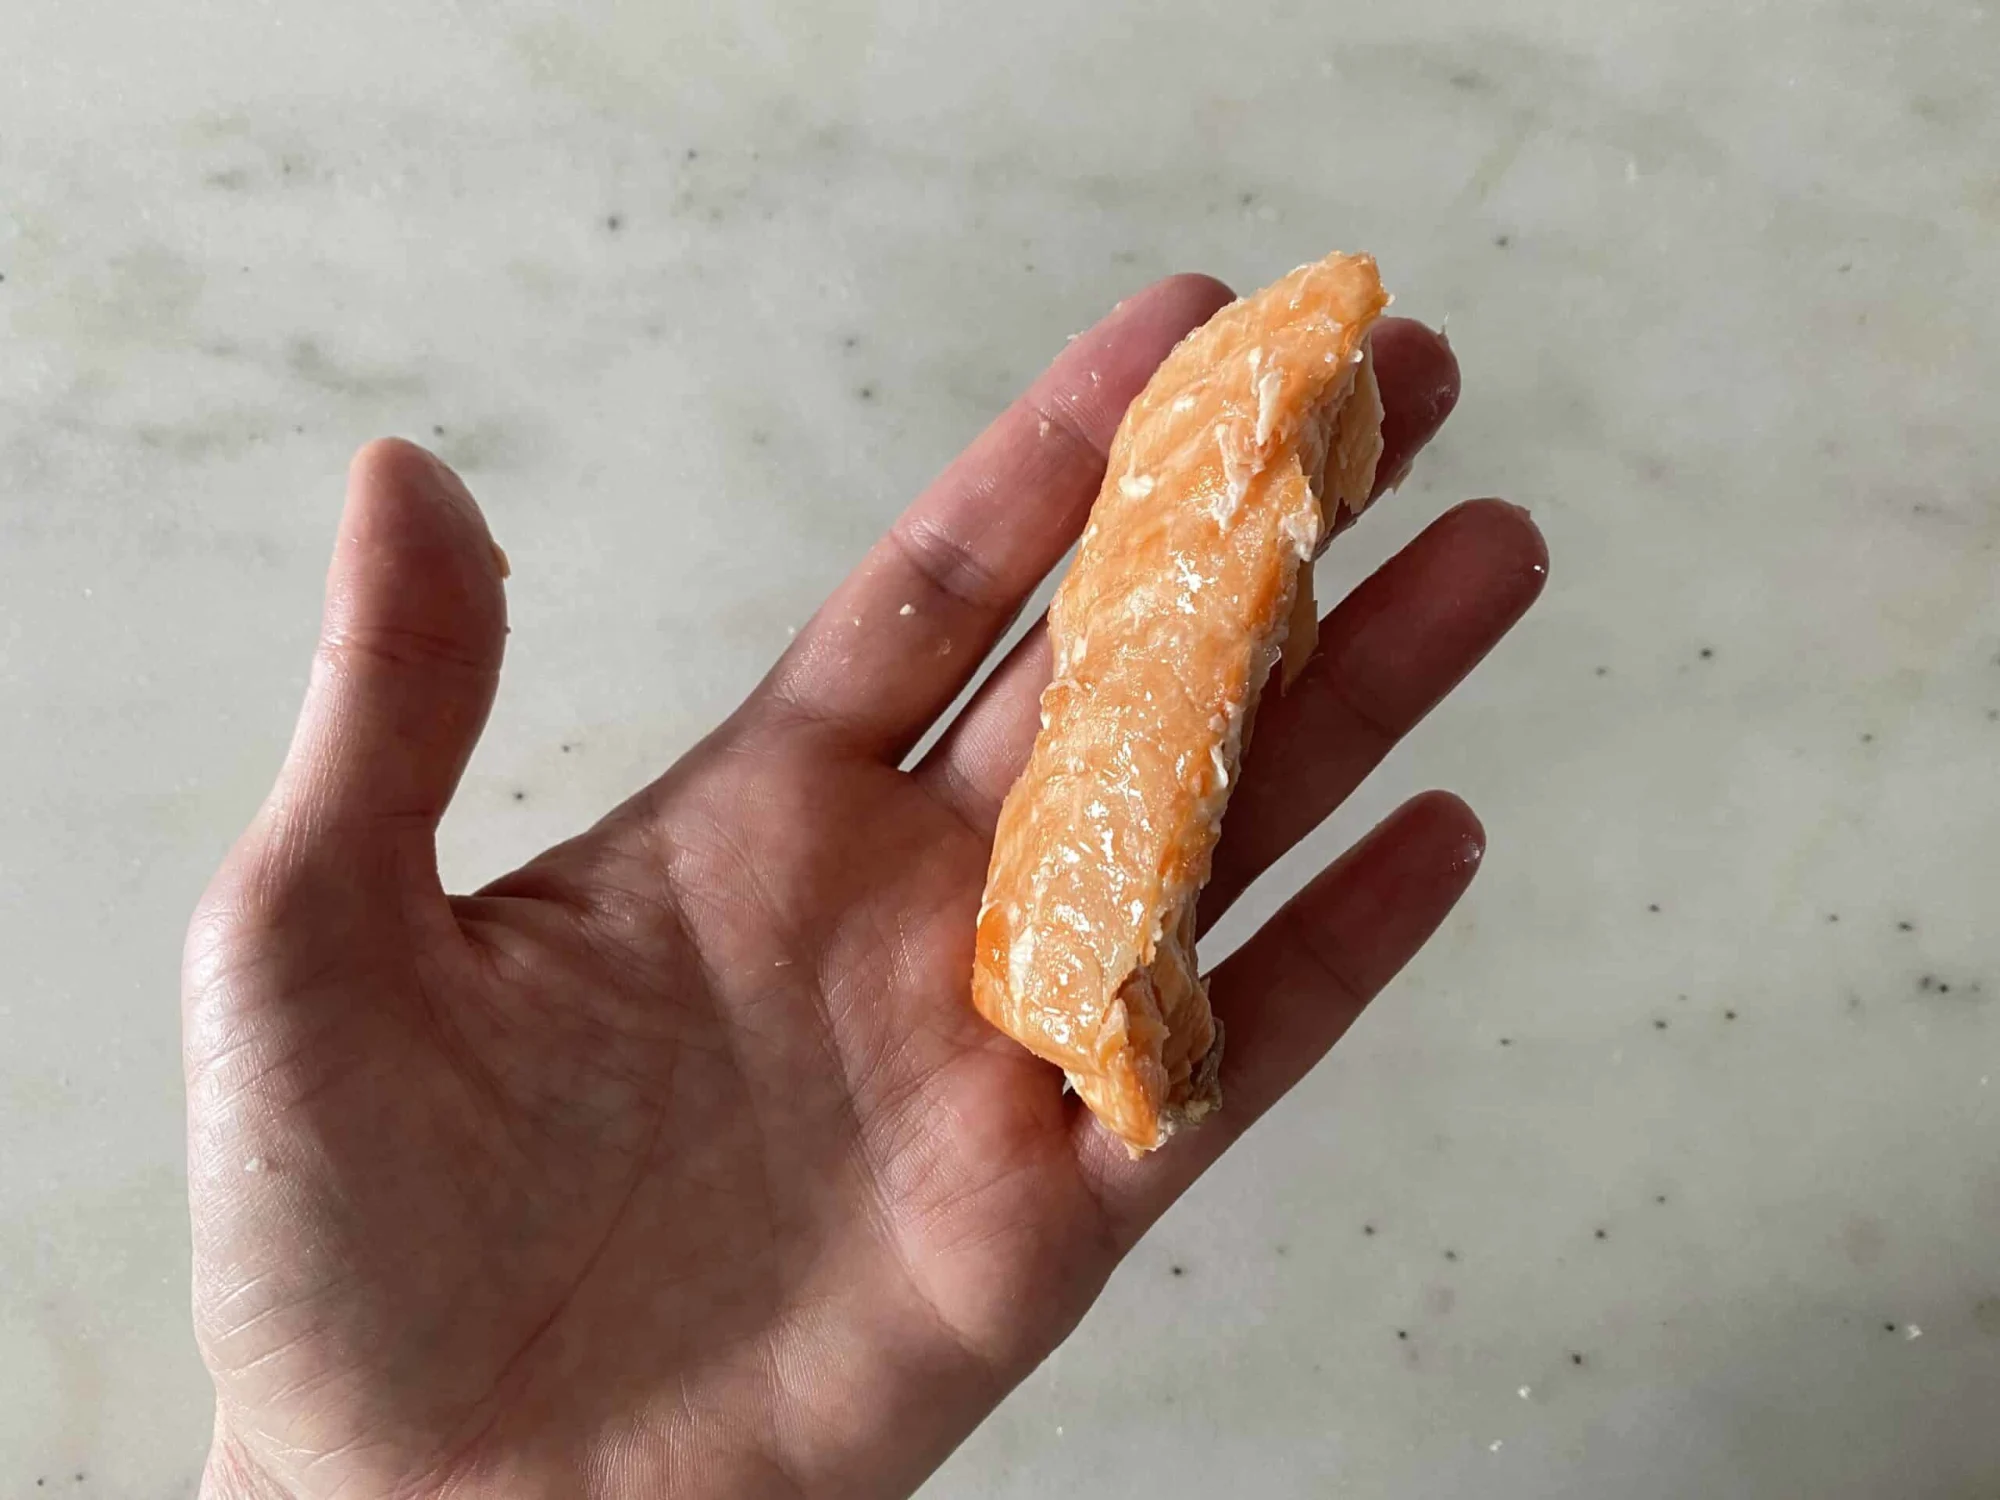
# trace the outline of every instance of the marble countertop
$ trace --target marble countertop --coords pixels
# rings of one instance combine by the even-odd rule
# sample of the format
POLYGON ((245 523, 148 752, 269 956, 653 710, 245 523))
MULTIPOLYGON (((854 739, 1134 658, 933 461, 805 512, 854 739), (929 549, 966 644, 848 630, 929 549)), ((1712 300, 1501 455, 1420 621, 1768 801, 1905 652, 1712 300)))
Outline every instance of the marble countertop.
POLYGON ((1286 1107, 1156 1231, 1081 1330, 932 1481, 937 1500, 1090 1494, 1320 1496, 1974 1498, 2000 1482, 2000 574, 2000 261, 2000 20, 1969 0, 1680 6, 1264 4, 1254 26, 1202 4, 482 4, 14 0, 0 32, 0 770, 0 1140, 0 1493, 192 1494, 209 1402, 188 1332, 175 965, 186 908, 274 771, 300 693, 346 454, 383 431, 433 442, 475 484, 518 567, 502 703, 446 832, 448 874, 466 883, 571 829, 648 776, 724 711, 895 509, 1079 326, 1156 274, 1197 268, 1252 285, 1333 245, 1374 249, 1406 312, 1451 323, 1467 397, 1410 485, 1323 564, 1329 598, 1458 496, 1498 492, 1530 505, 1551 539, 1553 586, 1519 635, 1262 891, 1256 912, 1394 801, 1430 783, 1463 791, 1493 836, 1482 880, 1443 936, 1286 1107))

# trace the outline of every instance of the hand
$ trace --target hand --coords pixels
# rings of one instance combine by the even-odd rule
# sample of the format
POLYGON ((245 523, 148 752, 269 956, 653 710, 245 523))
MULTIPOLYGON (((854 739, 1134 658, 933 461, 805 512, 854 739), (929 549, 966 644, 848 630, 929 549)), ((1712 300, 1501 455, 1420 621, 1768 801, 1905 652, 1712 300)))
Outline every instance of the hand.
MULTIPOLYGON (((1228 297, 1216 282, 1188 276, 1136 296, 1082 338, 898 521, 729 721, 599 825, 469 898, 440 888, 433 836, 493 700, 505 633, 501 569, 480 514, 456 477, 416 447, 382 442, 357 459, 329 585, 324 631, 296 739, 274 792, 200 904, 186 949, 185 1014, 198 1335, 219 1396, 206 1494, 217 1496, 881 1496, 908 1493, 1074 1325, 1117 1262, 1168 1204, 1306 1071, 1435 928, 1474 873, 1483 835, 1464 805, 1440 793, 1416 799, 1315 880, 1212 977, 1229 1036, 1221 1114, 1136 1163, 1061 1091, 1060 1074, 988 1028, 967 1002, 972 931, 998 805, 1031 745, 1048 656, 1039 630, 1019 646, 919 764, 898 768, 1082 527, 1117 418, 1171 344, 1228 297)), ((1446 515, 1327 618, 1318 657, 1288 694, 1267 699, 1203 910, 1208 921, 1323 817, 1504 632, 1540 590, 1545 554, 1523 512, 1482 501, 1446 515)), ((1377 339, 1392 475, 1437 428, 1456 396, 1456 367, 1443 342, 1410 322, 1389 322, 1377 339)))

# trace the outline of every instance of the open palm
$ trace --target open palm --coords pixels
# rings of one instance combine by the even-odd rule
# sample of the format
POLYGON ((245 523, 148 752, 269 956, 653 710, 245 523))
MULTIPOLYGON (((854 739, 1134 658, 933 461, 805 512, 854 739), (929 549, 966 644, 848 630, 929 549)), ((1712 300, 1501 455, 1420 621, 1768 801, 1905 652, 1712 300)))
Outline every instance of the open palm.
MULTIPOLYGON (((378 443, 356 461, 308 703, 279 785, 205 897, 190 932, 185 987, 198 1333, 219 1392, 208 1495, 881 1496, 907 1493, 1076 1322, 1122 1254, 1186 1185, 1314 1062, 1442 919, 1477 864, 1479 826, 1454 798, 1420 797, 1314 882, 1211 978, 1229 1036, 1221 1116, 1136 1163, 1062 1092, 1060 1075, 987 1027, 967 1002, 972 930, 998 805, 1031 745, 1048 656, 1039 630, 1024 640, 917 765, 904 763, 1083 525, 1115 421, 1170 344, 1228 297, 1217 283, 1190 276, 1159 284, 1087 334, 908 511, 808 626, 743 708, 659 780, 591 829, 472 897, 447 897, 437 875, 433 835, 491 704, 505 635, 501 564, 458 480, 417 448, 378 443)), ((1203 911, 1207 921, 1323 817, 1528 606, 1543 577, 1540 538, 1513 507, 1479 501, 1448 514, 1328 617, 1320 655, 1290 692, 1267 701, 1203 911)), ((1390 322, 1377 334, 1391 475, 1441 423, 1457 392, 1450 352, 1416 324, 1390 322)))

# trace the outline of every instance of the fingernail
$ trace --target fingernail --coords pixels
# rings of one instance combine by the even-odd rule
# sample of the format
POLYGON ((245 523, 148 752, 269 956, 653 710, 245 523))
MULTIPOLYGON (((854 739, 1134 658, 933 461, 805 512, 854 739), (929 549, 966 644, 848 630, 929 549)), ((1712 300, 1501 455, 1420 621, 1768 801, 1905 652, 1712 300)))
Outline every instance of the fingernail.
POLYGON ((483 525, 483 517, 469 490, 455 471, 434 453, 424 450, 440 496, 448 500, 466 517, 483 525))
POLYGON ((505 580, 511 576, 511 565, 507 554, 491 536, 485 518, 464 482, 453 469, 434 453, 424 449, 440 497, 449 502, 467 522, 486 534, 491 560, 500 579, 505 580))

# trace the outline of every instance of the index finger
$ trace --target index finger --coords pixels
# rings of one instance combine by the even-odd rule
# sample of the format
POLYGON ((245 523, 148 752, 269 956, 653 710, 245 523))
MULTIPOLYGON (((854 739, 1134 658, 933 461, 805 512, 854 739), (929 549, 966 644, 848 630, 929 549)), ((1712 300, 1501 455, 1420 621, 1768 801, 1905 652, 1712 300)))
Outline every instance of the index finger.
POLYGON ((800 720, 855 753, 898 762, 954 699, 1022 605, 1079 534, 1101 483, 1108 446, 1124 411, 1174 344, 1232 297, 1228 288, 1206 275, 1169 277, 1129 299, 1068 345, 1045 373, 910 506, 801 632, 745 706, 752 716, 800 720))

